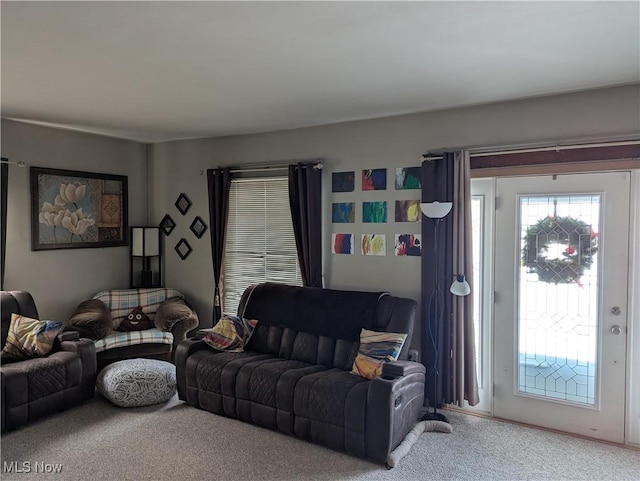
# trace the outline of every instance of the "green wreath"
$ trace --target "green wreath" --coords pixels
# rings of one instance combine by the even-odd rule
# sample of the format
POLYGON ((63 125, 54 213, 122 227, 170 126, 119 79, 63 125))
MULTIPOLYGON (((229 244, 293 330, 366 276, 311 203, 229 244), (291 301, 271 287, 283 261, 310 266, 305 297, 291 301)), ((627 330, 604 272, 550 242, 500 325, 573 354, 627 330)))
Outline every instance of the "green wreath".
POLYGON ((576 282, 592 264, 594 255, 598 248, 598 238, 589 225, 582 221, 569 217, 552 217, 548 216, 529 227, 524 238, 524 245, 522 251, 522 260, 529 273, 536 273, 540 281, 551 283, 569 283, 576 282), (558 243, 568 247, 562 252, 563 257, 558 259, 548 259, 546 253, 551 243, 558 243))

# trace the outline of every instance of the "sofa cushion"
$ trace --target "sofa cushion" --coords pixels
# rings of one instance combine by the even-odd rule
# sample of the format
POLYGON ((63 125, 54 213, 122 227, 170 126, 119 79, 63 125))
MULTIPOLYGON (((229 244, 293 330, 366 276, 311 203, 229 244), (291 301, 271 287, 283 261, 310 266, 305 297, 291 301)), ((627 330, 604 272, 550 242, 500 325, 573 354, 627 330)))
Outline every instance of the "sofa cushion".
POLYGON ((164 332, 155 328, 140 331, 120 332, 115 331, 103 338, 95 341, 96 352, 98 353, 110 349, 141 344, 153 343, 154 344, 173 344, 173 336, 171 332, 164 332))
POLYGON ((67 323, 70 326, 79 330, 83 336, 94 340, 103 338, 113 331, 113 323, 109 309, 103 302, 97 299, 90 299, 80 303, 67 323))
POLYGON ((352 368, 352 373, 357 374, 365 378, 372 379, 381 374, 383 363, 397 360, 407 337, 406 334, 370 331, 362 328, 360 339, 360 346, 352 368))
POLYGON ((128 314, 126 318, 121 321, 117 329, 117 330, 121 332, 140 331, 149 329, 154 327, 154 324, 151 320, 148 315, 143 312, 143 308, 141 306, 137 306, 128 314))
POLYGON ((231 352, 242 352, 246 344, 250 339, 254 331, 257 321, 227 314, 223 314, 222 318, 215 325, 205 336, 202 340, 209 346, 217 350, 231 352))
POLYGON ((98 299, 105 303, 111 313, 114 328, 117 328, 122 320, 130 313, 134 307, 141 306, 151 320, 155 320, 155 315, 161 303, 168 298, 177 297, 182 297, 181 293, 175 289, 161 288, 140 288, 138 289, 128 289, 110 290, 102 291, 93 296, 94 299, 98 299))
POLYGON ((58 321, 46 320, 42 321, 13 313, 11 316, 11 321, 5 345, 2 351, 2 358, 25 359, 44 356, 50 352, 56 337, 63 328, 63 323, 58 321))

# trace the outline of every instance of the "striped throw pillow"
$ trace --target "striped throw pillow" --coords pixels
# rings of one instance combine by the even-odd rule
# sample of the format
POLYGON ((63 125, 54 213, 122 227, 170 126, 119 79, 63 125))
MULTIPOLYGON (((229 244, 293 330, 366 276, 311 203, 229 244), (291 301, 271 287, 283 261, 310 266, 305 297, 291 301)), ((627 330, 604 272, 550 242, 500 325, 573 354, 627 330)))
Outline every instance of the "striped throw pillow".
POLYGON ((208 345, 217 350, 229 352, 242 352, 246 344, 248 343, 258 321, 246 319, 241 317, 227 314, 223 314, 222 318, 218 322, 203 339, 208 345))
POLYGON ((372 379, 380 375, 383 363, 397 360, 407 336, 406 334, 370 331, 362 328, 360 336, 360 346, 352 367, 352 373, 356 374, 368 379, 372 379))
POLYGON ((46 320, 42 321, 30 318, 14 313, 12 313, 11 320, 7 337, 6 343, 2 351, 2 356, 12 359, 26 359, 43 356, 50 352, 57 336, 61 331, 63 327, 63 323, 59 321, 46 320))

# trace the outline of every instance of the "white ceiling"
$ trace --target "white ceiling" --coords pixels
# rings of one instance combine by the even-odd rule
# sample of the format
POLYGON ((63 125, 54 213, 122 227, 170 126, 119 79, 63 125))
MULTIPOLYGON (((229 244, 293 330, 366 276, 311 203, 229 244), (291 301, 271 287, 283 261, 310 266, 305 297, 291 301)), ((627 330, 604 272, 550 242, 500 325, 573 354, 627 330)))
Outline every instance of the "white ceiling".
POLYGON ((260 132, 477 104, 640 82, 640 2, 156 2, 1 2, 2 116, 148 142, 260 132))

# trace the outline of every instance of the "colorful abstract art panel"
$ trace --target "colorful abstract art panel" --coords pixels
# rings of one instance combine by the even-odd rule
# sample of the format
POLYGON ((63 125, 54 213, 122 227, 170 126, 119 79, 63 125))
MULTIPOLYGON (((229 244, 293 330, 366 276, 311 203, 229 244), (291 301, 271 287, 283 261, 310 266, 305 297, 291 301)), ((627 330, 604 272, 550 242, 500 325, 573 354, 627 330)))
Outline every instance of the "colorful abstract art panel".
POLYGON ((333 233, 332 236, 332 254, 354 254, 354 242, 353 244, 354 234, 338 233, 333 233))
POLYGON ((416 222, 420 220, 420 200, 399 200, 395 202, 395 222, 416 222))
POLYGON ((387 201, 374 201, 372 202, 363 202, 363 209, 362 211, 363 215, 362 219, 363 223, 387 223, 387 201))
POLYGON ((395 190, 417 189, 421 189, 421 167, 410 167, 406 168, 397 168, 395 178, 395 190))
POLYGON ((380 234, 362 234, 361 239, 361 254, 364 256, 386 256, 386 235, 380 234))
POLYGON ((387 169, 363 169, 362 172, 362 191, 381 190, 386 190, 387 186, 387 169))
POLYGON ((355 223, 355 203, 351 202, 352 203, 332 203, 332 223, 355 223))
POLYGON ((349 172, 336 172, 332 173, 332 192, 354 192, 355 171, 351 171, 349 172))
POLYGON ((421 235, 417 234, 395 234, 395 256, 421 256, 421 235))

